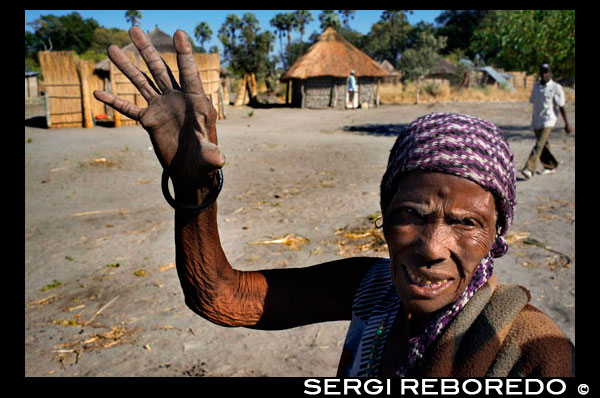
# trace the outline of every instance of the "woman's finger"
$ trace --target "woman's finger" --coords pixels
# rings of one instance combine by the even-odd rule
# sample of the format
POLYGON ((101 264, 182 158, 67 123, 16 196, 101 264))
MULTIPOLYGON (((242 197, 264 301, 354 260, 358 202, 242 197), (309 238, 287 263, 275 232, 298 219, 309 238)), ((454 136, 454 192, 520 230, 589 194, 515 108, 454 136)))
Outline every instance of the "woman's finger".
POLYGON ((131 39, 145 61, 149 70, 157 84, 159 88, 163 93, 173 89, 172 83, 167 70, 168 67, 150 41, 148 37, 141 28, 134 26, 129 31, 131 39))
POLYGON ((118 46, 112 45, 108 48, 108 55, 110 59, 125 75, 138 90, 148 103, 154 97, 160 94, 160 93, 140 70, 134 66, 126 55, 120 50, 118 46))
POLYGON ((194 59, 192 49, 187 36, 183 30, 177 30, 174 35, 173 40, 174 46, 177 53, 177 59, 180 75, 180 81, 183 91, 187 93, 205 95, 197 66, 194 59))
POLYGON ((138 107, 130 102, 124 100, 104 91, 97 90, 93 93, 95 98, 104 103, 112 107, 117 111, 134 120, 138 121, 140 120, 143 109, 138 107))

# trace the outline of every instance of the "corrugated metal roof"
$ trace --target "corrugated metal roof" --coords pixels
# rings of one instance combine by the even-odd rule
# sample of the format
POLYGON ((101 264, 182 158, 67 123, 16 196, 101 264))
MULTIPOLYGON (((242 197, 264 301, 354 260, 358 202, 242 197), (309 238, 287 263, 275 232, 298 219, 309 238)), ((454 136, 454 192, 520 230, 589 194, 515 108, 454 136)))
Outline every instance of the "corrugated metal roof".
POLYGON ((490 66, 486 66, 484 67, 480 67, 479 70, 485 72, 489 75, 500 84, 507 84, 512 86, 510 80, 514 76, 510 74, 497 71, 491 67, 490 66))

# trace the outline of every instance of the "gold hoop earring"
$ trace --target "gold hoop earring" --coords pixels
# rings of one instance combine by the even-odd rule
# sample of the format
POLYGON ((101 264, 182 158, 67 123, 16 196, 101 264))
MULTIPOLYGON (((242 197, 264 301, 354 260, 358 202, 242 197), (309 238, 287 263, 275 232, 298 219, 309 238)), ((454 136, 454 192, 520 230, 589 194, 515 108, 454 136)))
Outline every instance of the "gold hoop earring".
POLYGON ((382 228, 383 224, 383 218, 382 216, 378 216, 375 220, 374 223, 376 228, 382 228))

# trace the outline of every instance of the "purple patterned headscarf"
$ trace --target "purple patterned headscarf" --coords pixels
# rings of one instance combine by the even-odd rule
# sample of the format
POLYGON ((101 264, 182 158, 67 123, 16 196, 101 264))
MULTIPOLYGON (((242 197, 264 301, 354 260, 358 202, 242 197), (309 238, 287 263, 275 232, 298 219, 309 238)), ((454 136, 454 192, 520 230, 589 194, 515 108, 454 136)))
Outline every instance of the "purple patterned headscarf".
POLYGON ((408 357, 396 375, 402 376, 422 358, 426 349, 443 331, 450 322, 462 309, 480 287, 484 285, 493 272, 493 259, 503 256, 507 251, 508 247, 504 237, 513 220, 515 201, 515 179, 514 158, 507 141, 498 127, 491 123, 475 117, 453 113, 432 113, 416 119, 400 133, 391 151, 387 168, 381 183, 381 205, 382 211, 387 208, 396 192, 401 177, 407 172, 413 170, 421 170, 445 173, 465 178, 476 183, 494 195, 498 215, 496 239, 489 254, 480 263, 465 290, 456 301, 437 313, 420 336, 410 340, 410 347, 408 357))

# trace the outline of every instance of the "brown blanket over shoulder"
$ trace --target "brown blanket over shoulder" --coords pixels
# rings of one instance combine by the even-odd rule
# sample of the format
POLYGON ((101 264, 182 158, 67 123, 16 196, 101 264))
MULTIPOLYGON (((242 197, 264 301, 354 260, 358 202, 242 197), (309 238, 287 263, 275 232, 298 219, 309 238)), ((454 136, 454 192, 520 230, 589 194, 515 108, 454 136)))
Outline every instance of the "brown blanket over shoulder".
POLYGON ((441 338, 428 351, 420 370, 423 376, 448 377, 563 377, 574 376, 574 346, 554 322, 540 310, 529 304, 530 294, 524 287, 516 285, 496 285, 496 277, 478 291, 448 328, 441 338))

